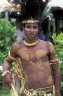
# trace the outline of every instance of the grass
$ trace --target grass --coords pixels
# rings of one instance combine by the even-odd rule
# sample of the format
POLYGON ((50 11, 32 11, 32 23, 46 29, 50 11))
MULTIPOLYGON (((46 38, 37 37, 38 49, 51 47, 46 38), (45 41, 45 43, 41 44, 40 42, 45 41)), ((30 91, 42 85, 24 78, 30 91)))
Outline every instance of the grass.
POLYGON ((10 90, 8 86, 0 86, 0 96, 9 96, 10 90))

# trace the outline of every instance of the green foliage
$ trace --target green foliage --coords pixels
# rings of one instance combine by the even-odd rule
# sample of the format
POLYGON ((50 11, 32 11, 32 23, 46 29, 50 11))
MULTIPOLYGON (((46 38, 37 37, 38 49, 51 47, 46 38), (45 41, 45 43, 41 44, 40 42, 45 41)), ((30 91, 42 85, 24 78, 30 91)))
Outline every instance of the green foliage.
POLYGON ((59 58, 61 63, 60 67, 61 71, 61 78, 62 76, 61 80, 62 78, 61 87, 62 87, 61 90, 62 92, 63 84, 63 33, 61 32, 60 34, 56 35, 56 32, 55 34, 54 32, 52 37, 55 45, 56 53, 57 54, 59 58))
POLYGON ((0 81, 4 80, 3 79, 1 74, 2 74, 0 71, 0 81))
POLYGON ((56 52, 61 61, 62 64, 63 62, 63 33, 61 32, 60 34, 56 35, 56 33, 53 33, 53 37, 52 35, 53 41, 55 45, 56 52))
POLYGON ((56 32, 55 34, 54 32, 52 37, 55 44, 55 45, 59 45, 62 46, 63 44, 63 33, 61 32, 60 34, 56 35, 56 32))
POLYGON ((61 64, 63 64, 63 33, 61 32, 60 34, 56 35, 56 32, 55 34, 54 32, 52 37, 55 45, 56 52, 61 61, 61 64))
POLYGON ((11 21, 7 21, 4 17, 4 19, 0 19, 0 64, 2 64, 3 60, 7 55, 9 50, 10 50, 10 46, 11 46, 15 39, 16 27, 12 25, 12 22, 11 21))

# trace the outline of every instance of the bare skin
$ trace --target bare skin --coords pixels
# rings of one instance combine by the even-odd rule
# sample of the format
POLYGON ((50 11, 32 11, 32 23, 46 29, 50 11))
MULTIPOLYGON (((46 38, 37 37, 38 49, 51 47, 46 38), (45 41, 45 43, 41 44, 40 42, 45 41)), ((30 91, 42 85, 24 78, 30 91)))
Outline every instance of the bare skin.
POLYGON ((52 79, 51 72, 50 68, 49 59, 47 55, 49 50, 47 48, 46 42, 44 42, 46 44, 44 44, 43 45, 43 41, 38 40, 40 41, 39 42, 36 46, 30 47, 30 48, 26 46, 23 44, 19 44, 19 50, 17 49, 18 50, 16 54, 20 57, 22 64, 25 74, 26 83, 28 83, 26 85, 30 88, 36 88, 34 89, 39 88, 43 88, 53 85, 53 80, 52 79))
MULTIPOLYGON (((23 69, 24 71, 26 84, 28 88, 35 88, 33 89, 42 88, 49 87, 53 85, 54 83, 55 87, 56 91, 57 89, 56 96, 61 96, 57 93, 60 93, 60 73, 59 64, 56 62, 55 61, 52 65, 51 60, 55 60, 56 59, 55 55, 55 51, 53 45, 49 42, 43 41, 38 39, 38 43, 34 46, 26 46, 24 43, 24 41, 19 42, 15 42, 12 47, 11 49, 11 53, 10 53, 12 57, 17 58, 15 57, 19 57, 22 63, 23 69)), ((38 28, 35 30, 33 30, 33 27, 31 27, 31 30, 33 31, 27 30, 27 27, 25 26, 24 30, 27 38, 26 39, 25 38, 26 42, 31 43, 35 42, 37 40, 37 36, 36 36, 38 33, 38 28)), ((12 61, 14 61, 8 57, 4 60, 4 70, 10 69, 11 67, 9 63, 12 61)), ((5 78, 6 82, 10 82, 10 84, 12 80, 11 79, 8 73, 4 78, 5 78)), ((33 24, 32 24, 29 26, 33 26, 33 24)), ((36 23, 35 25, 37 25, 36 23)))

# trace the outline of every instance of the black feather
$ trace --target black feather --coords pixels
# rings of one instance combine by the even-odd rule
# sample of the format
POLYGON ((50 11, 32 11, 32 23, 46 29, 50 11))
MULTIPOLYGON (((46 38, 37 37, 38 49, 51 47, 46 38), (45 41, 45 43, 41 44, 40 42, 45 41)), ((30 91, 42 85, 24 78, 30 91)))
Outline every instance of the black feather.
POLYGON ((42 0, 24 0, 27 2, 24 4, 22 4, 21 11, 21 19, 23 20, 30 19, 32 16, 33 19, 37 19, 41 20, 42 16, 42 13, 44 8, 42 0))

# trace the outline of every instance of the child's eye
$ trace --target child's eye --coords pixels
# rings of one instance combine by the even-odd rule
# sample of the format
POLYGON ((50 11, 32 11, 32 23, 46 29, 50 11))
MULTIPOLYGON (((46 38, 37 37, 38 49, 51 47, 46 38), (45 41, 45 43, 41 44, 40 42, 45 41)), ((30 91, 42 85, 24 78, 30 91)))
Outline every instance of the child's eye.
POLYGON ((37 29, 37 26, 33 26, 33 29, 37 29))
POLYGON ((28 25, 28 26, 25 27, 28 29, 30 29, 32 27, 28 25))

